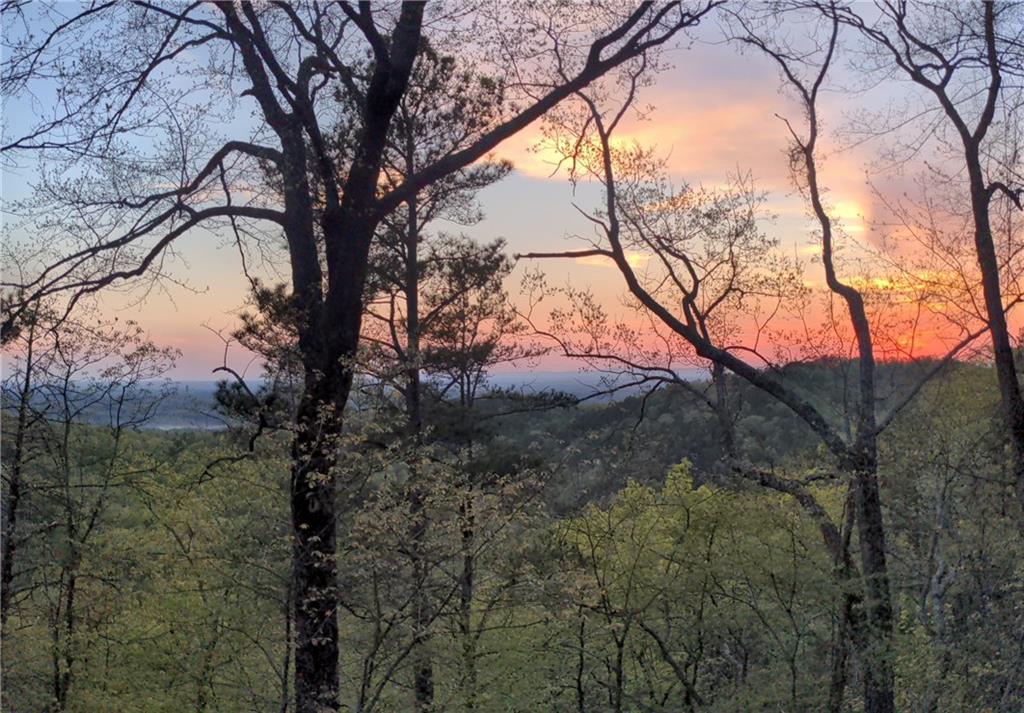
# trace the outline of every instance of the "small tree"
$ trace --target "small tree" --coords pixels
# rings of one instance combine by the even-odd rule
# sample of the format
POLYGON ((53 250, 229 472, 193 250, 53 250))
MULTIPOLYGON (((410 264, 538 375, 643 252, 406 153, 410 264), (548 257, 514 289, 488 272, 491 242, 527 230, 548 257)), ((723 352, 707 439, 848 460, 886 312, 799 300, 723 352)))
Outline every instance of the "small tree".
MULTIPOLYGON (((4 421, 14 425, 4 429, 3 470, 4 531, 3 546, 3 616, 5 635, 9 616, 14 613, 20 624, 30 625, 36 617, 44 618, 52 645, 48 696, 57 710, 72 708, 72 694, 79 658, 84 652, 80 629, 85 597, 81 581, 93 574, 84 564, 95 536, 105 528, 108 509, 124 490, 134 487, 146 473, 133 465, 126 434, 148 422, 161 399, 161 386, 157 381, 172 365, 176 352, 155 347, 135 323, 103 322, 87 312, 76 315, 75 320, 62 319, 50 306, 37 304, 24 315, 17 336, 6 344, 3 401, 4 421)), ((19 690, 25 684, 24 671, 5 669, 6 691, 19 690)), ((9 667, 16 663, 6 656, 9 667)))

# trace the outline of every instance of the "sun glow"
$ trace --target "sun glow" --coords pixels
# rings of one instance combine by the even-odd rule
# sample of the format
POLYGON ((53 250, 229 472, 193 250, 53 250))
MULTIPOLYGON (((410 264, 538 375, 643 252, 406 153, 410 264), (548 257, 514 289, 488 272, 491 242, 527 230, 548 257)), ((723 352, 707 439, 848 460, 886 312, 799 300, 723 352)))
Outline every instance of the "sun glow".
MULTIPOLYGON (((616 266, 613 260, 609 257, 597 255, 593 256, 579 257, 574 260, 577 264, 581 265, 606 268, 615 268, 616 266)), ((646 266, 650 258, 647 254, 635 251, 625 251, 626 261, 630 268, 635 270, 642 269, 646 266)))
POLYGON ((861 204, 853 200, 843 200, 836 203, 828 212, 833 221, 848 232, 858 234, 866 233, 867 212, 861 204))

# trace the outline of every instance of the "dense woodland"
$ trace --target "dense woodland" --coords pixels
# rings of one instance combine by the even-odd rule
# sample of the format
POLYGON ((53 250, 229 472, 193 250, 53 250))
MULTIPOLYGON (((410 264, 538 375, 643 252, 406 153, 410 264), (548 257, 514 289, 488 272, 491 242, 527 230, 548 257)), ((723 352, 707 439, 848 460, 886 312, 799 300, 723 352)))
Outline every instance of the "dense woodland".
MULTIPOLYGON (((435 703, 439 710, 603 710, 826 711, 841 628, 838 588, 817 526, 795 500, 722 470, 723 437, 714 414, 678 386, 651 395, 640 420, 640 396, 599 406, 557 406, 508 416, 519 400, 499 398, 477 410, 497 417, 453 436, 447 404, 426 409, 432 456, 419 455, 426 491, 420 516, 430 523, 425 573, 435 703), (468 557, 473 583, 465 590, 468 557)), ((289 608, 288 464, 280 435, 259 440, 255 455, 238 461, 241 434, 135 431, 110 425, 68 425, 56 401, 47 422, 33 425, 18 525, 19 543, 5 651, 5 694, 12 710, 35 710, 63 685, 67 711, 284 710, 289 702, 292 632, 289 608)), ((989 366, 954 365, 920 395, 880 443, 896 616, 894 651, 899 709, 976 710, 1015 710, 1021 696, 1021 543, 1008 490, 994 373, 989 366)), ((338 569, 342 592, 343 700, 354 710, 409 710, 414 682, 414 577, 407 489, 409 457, 399 443, 351 456, 342 482, 359 486, 345 502, 338 569)), ((739 388, 735 439, 751 459, 805 482, 837 523, 845 518, 847 488, 817 474, 823 456, 808 428, 753 390, 739 388)), ((839 365, 811 364, 793 378, 810 393, 820 393, 839 365)), ((846 707, 859 708, 855 662, 849 661, 846 707)))
POLYGON ((1024 711, 1024 364, 1014 311, 1022 297, 1024 7, 1011 3, 672 2, 620 3, 22 2, 4 1, 3 98, 24 113, 3 127, 3 167, 31 176, 25 197, 5 202, 3 325, 2 707, 13 712, 343 711, 898 712, 1024 711), (800 260, 775 231, 770 195, 741 164, 726 181, 704 187, 673 174, 662 149, 637 142, 622 127, 659 118, 644 96, 660 77, 684 71, 694 43, 715 43, 775 68, 787 111, 776 122, 813 258, 800 260), (188 281, 171 267, 184 238, 214 234, 234 251, 249 288, 225 344, 212 411, 220 429, 154 429, 163 410, 184 403, 172 376, 183 355, 103 302, 112 292, 141 300, 188 281), (593 232, 539 252, 465 234, 485 219, 479 195, 515 170, 492 151, 531 125, 580 196, 574 207, 593 232), (845 223, 822 169, 834 139, 875 146, 904 182, 890 194, 881 178, 871 186, 888 212, 865 240, 845 223), (587 284, 556 284, 544 275, 552 261, 603 260, 623 299, 610 306, 587 284), (589 375, 585 394, 496 382, 500 373, 527 373, 556 357, 589 375), (838 122, 822 96, 867 94, 870 85, 893 86, 905 103, 838 122))

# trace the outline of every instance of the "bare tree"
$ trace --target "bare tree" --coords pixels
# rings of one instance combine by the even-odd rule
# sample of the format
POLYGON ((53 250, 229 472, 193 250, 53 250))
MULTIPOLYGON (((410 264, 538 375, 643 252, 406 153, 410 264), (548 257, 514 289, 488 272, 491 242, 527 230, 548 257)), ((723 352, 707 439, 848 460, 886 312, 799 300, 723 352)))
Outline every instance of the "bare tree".
POLYGON ((989 330, 1006 424, 1014 452, 1014 468, 1018 498, 1024 510, 1024 404, 1006 316, 1009 306, 1005 290, 1007 265, 1000 253, 993 226, 993 209, 1000 199, 1021 210, 1024 187, 1017 151, 1007 155, 1000 151, 999 124, 1004 122, 1012 133, 1020 103, 1019 79, 1024 75, 1024 58, 1020 51, 1024 30, 1020 5, 1013 2, 968 4, 879 0, 871 17, 855 5, 818 4, 823 12, 836 15, 842 23, 856 29, 881 57, 880 73, 901 76, 925 91, 924 114, 936 114, 955 135, 947 151, 967 178, 961 180, 970 209, 975 255, 980 270, 984 312, 989 330))
POLYGON ((425 187, 476 161, 591 81, 667 42, 679 31, 694 25, 719 3, 712 0, 689 7, 679 2, 602 9, 586 21, 546 8, 493 8, 464 16, 414 2, 379 9, 369 3, 195 3, 168 6, 141 1, 128 3, 94 3, 67 17, 59 7, 6 5, 8 27, 25 26, 21 36, 9 35, 2 85, 7 96, 37 97, 44 110, 33 128, 4 142, 5 152, 39 150, 65 160, 65 174, 48 173, 41 195, 64 210, 49 212, 48 227, 75 237, 79 243, 24 285, 26 299, 10 304, 4 332, 15 326, 33 300, 55 293, 75 299, 116 283, 161 272, 174 242, 197 227, 227 226, 241 239, 266 225, 285 236, 304 381, 293 437, 292 509, 294 556, 296 710, 302 712, 338 709, 335 482, 333 473, 343 412, 352 384, 352 362, 359 344, 370 246, 381 220, 425 187), (479 132, 470 144, 419 168, 397 188, 380 186, 386 142, 426 31, 449 37, 470 36, 474 27, 502 28, 491 47, 509 71, 508 87, 518 89, 514 108, 479 132), (352 97, 355 140, 341 166, 325 139, 323 104, 336 91, 352 97), (210 122, 252 107, 256 126, 223 141, 210 122), (271 169, 283 191, 275 201, 252 185, 257 163, 271 169), (563 74, 526 70, 530 61, 550 57, 553 49, 561 49, 563 74), (357 71, 367 53, 371 58, 366 74, 357 71))
MULTIPOLYGON (((821 134, 818 100, 835 55, 841 25, 839 9, 821 14, 781 6, 777 17, 734 16, 734 39, 764 53, 780 70, 784 85, 795 98, 804 121, 784 121, 791 139, 791 167, 796 184, 808 202, 817 230, 829 298, 841 306, 830 313, 845 322, 855 346, 854 393, 849 418, 837 421, 817 400, 786 381, 784 374, 756 350, 732 342, 708 328, 708 313, 702 292, 707 271, 701 265, 696 237, 665 228, 650 220, 673 195, 643 193, 661 180, 637 159, 640 150, 616 147, 611 140, 643 81, 635 74, 626 92, 600 94, 589 90, 577 93, 584 110, 577 135, 566 143, 577 168, 590 174, 604 187, 605 199, 599 212, 589 215, 598 238, 589 249, 525 255, 534 258, 606 258, 620 271, 631 296, 667 331, 690 346, 699 357, 721 366, 787 406, 821 439, 836 461, 825 468, 850 486, 852 522, 858 532, 858 563, 847 548, 849 528, 835 521, 802 482, 741 463, 735 469, 759 483, 793 496, 818 524, 847 600, 840 609, 863 672, 865 711, 890 713, 895 705, 892 651, 893 607, 889 581, 885 527, 878 477, 878 436, 930 378, 983 332, 962 330, 950 351, 926 370, 921 381, 889 399, 888 409, 879 414, 881 396, 876 379, 876 347, 868 292, 840 276, 836 251, 837 229, 829 211, 819 175, 818 146, 821 134), (773 23, 809 21, 807 46, 799 47, 773 23), (636 254, 649 256, 653 264, 637 269, 636 254), (751 362, 764 359, 765 369, 751 362)), ((837 669, 835 711, 842 703, 843 672, 837 669)), ((745 258, 739 252, 729 254, 738 261, 745 258)))
MULTIPOLYGON (((656 290, 670 300, 680 277, 669 262, 682 259, 682 268, 698 285, 685 304, 700 332, 716 343, 740 345, 755 358, 770 359, 760 354, 780 312, 803 292, 799 264, 778 253, 778 242, 762 230, 764 196, 754 187, 751 175, 734 175, 723 188, 676 186, 666 177, 665 162, 649 149, 635 146, 616 152, 615 159, 619 167, 618 192, 624 222, 636 228, 637 243, 626 258, 635 260, 639 270, 652 271, 665 267, 668 279, 656 290)), ((735 420, 740 415, 723 366, 698 356, 688 342, 666 326, 634 298, 623 304, 629 318, 613 321, 608 310, 590 292, 573 287, 552 289, 540 275, 527 275, 526 288, 535 294, 556 293, 568 303, 566 308, 553 311, 550 327, 542 327, 528 309, 525 317, 536 333, 555 342, 565 356, 583 361, 589 368, 604 374, 599 390, 608 391, 645 386, 648 394, 665 384, 687 391, 714 413, 722 432, 724 455, 736 457, 735 420), (705 388, 686 379, 686 372, 696 367, 706 368, 711 380, 705 388)), ((561 148, 567 152, 575 151, 575 141, 567 141, 561 148)), ((594 256, 600 256, 600 248, 596 243, 594 256)))
POLYGON ((51 642, 51 698, 57 710, 72 708, 72 691, 82 647, 78 640, 82 609, 80 584, 89 573, 82 565, 94 535, 104 527, 108 506, 119 490, 132 486, 141 474, 128 461, 127 433, 147 423, 161 399, 160 379, 173 363, 175 352, 155 347, 135 324, 104 323, 86 312, 73 320, 59 320, 55 311, 37 303, 26 316, 18 335, 6 344, 3 410, 14 426, 6 430, 3 464, 4 505, 3 582, 4 627, 12 610, 18 611, 23 597, 35 597, 43 601, 51 642), (21 547, 34 550, 28 567, 15 555, 21 547))

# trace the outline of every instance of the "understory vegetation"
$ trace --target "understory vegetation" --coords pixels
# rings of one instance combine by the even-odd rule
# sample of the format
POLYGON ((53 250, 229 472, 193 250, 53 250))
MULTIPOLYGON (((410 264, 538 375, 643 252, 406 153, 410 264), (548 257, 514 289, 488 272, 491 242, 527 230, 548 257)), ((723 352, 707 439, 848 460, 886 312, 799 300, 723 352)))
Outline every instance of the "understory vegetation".
MULTIPOLYGON (((472 438, 442 438, 451 404, 427 410, 433 453, 421 453, 420 472, 429 474, 421 515, 428 523, 426 583, 436 710, 524 711, 822 711, 836 686, 847 685, 844 710, 858 710, 857 667, 840 634, 842 597, 816 523, 793 497, 764 489, 739 473, 720 470, 722 437, 712 413, 695 406, 693 394, 669 387, 647 396, 640 419, 641 396, 601 405, 556 405, 523 416, 507 393, 480 407, 472 438)), ((27 434, 34 452, 24 465, 18 548, 4 656, 5 710, 30 712, 63 695, 69 711, 287 710, 291 634, 286 440, 272 435, 258 441, 254 453, 240 458, 238 433, 116 431, 99 424, 37 422, 27 434)), ((1014 711, 1024 689, 1024 577, 991 368, 957 363, 928 388, 882 439, 880 474, 892 536, 896 686, 900 710, 1014 711)), ((407 487, 409 454, 383 436, 378 413, 364 410, 343 475, 345 527, 338 558, 344 643, 342 703, 350 710, 407 711, 414 687, 414 595, 407 487)), ((737 391, 739 448, 811 488, 836 523, 848 519, 847 489, 825 467, 808 429, 749 390, 737 391)), ((794 380, 810 394, 834 380, 835 363, 803 366, 794 380)))

